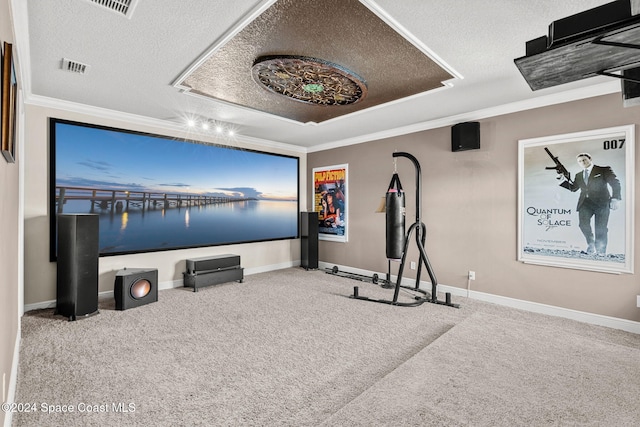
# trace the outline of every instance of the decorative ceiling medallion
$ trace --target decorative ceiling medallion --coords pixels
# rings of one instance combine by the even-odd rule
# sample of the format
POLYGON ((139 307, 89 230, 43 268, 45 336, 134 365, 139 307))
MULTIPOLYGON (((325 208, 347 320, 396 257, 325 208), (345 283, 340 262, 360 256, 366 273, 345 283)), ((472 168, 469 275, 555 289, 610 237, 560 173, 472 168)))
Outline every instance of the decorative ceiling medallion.
POLYGON ((331 106, 353 104, 363 99, 367 93, 367 85, 361 77, 342 66, 318 58, 290 55, 282 55, 278 56, 266 56, 258 57, 254 62, 252 69, 253 79, 267 89, 273 92, 304 103, 331 106))

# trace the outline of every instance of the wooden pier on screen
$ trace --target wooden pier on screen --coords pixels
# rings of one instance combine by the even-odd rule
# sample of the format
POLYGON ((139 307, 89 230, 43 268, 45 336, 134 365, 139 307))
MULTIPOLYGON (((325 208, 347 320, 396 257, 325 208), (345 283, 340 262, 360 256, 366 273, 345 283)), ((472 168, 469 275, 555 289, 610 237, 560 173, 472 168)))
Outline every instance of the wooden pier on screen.
POLYGON ((90 214, 97 211, 126 212, 133 208, 142 211, 148 210, 200 206, 254 200, 250 198, 245 198, 213 196, 195 194, 173 193, 158 193, 139 191, 100 189, 84 187, 57 186, 55 195, 56 213, 63 213, 66 202, 70 200, 82 200, 90 203, 90 214))

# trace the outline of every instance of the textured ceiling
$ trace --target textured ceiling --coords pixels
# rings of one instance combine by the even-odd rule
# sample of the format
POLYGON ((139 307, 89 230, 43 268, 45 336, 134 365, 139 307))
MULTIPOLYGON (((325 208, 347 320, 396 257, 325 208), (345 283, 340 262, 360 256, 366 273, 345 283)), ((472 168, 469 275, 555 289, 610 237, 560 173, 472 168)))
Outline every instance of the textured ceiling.
MULTIPOLYGON (((533 92, 513 62, 525 54, 525 42, 545 34, 550 22, 610 2, 606 0, 547 0, 525 1, 503 0, 463 1, 439 0, 277 0, 138 0, 131 16, 126 18, 86 0, 11 0, 18 62, 25 65, 21 83, 26 103, 92 114, 98 122, 103 117, 116 118, 137 127, 149 125, 174 129, 185 116, 199 116, 234 127, 237 137, 251 143, 318 150, 468 121, 525 108, 531 108, 620 90, 620 82, 604 77, 594 77, 533 92), (270 93, 251 80, 251 65, 257 55, 275 53, 311 56, 340 64, 366 79, 368 95, 361 103, 335 108, 341 115, 330 119, 333 107, 316 107, 324 113, 316 116, 284 116, 293 104, 298 111, 317 109, 270 93), (210 96, 190 96, 174 85, 196 77, 187 73, 210 59, 214 63, 211 87, 201 89, 210 96), (450 87, 433 90, 423 81, 431 72, 430 57, 454 75, 450 87), (89 65, 89 71, 82 75, 62 70, 63 57, 89 65), (392 49, 390 40, 397 40, 400 47, 392 49), (331 12, 321 11, 328 4, 331 12)), ((449 78, 443 75, 434 79, 437 85, 449 78)))
POLYGON ((238 32, 230 41, 214 49, 204 61, 200 62, 176 85, 192 93, 265 112, 303 123, 312 122, 316 123, 392 101, 442 87, 442 82, 454 77, 392 28, 358 0, 279 0, 238 32), (268 91, 252 79, 251 68, 256 58, 274 55, 290 55, 311 57, 337 64, 362 77, 366 83, 367 95, 357 104, 328 106, 300 103, 276 93, 268 91))

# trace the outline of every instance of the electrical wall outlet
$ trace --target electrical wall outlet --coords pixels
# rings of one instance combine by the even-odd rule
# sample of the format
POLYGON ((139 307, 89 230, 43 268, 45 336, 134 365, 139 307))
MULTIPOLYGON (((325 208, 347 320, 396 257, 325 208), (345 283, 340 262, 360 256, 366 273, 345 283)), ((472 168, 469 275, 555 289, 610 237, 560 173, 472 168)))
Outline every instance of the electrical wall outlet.
POLYGON ((640 295, 638 295, 637 298, 637 307, 639 307, 640 309, 640 295))
POLYGON ((468 273, 468 279, 471 280, 475 280, 476 278, 475 271, 471 271, 471 269, 468 273))
POLYGON ((416 268, 416 262, 412 262, 414 261, 410 262, 410 268, 411 270, 415 270, 416 268))

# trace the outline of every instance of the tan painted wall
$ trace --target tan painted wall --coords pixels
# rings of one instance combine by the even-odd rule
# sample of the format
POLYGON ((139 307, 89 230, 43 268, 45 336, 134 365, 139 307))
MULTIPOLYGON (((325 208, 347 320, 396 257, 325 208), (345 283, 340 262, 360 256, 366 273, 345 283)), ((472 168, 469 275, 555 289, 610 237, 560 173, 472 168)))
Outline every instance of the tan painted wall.
MULTIPOLYGON (((385 215, 374 213, 389 184, 394 169, 392 154, 395 150, 407 152, 417 157, 422 169, 422 220, 427 226, 426 250, 440 284, 467 289, 467 271, 474 270, 478 278, 472 283, 472 290, 517 299, 640 322, 640 308, 636 308, 636 295, 640 295, 640 282, 635 274, 619 275, 524 264, 517 261, 517 184, 518 140, 630 124, 640 124, 640 107, 623 109, 620 94, 600 97, 481 120, 481 149, 452 153, 450 146, 450 127, 442 128, 309 154, 307 181, 311 182, 311 168, 344 163, 349 163, 349 243, 320 242, 320 261, 383 273, 387 270, 385 251, 385 215)), ((415 176, 413 164, 406 158, 398 158, 398 170, 407 195, 407 227, 415 221, 415 176)), ((407 260, 418 260, 416 245, 411 244, 407 260)), ((635 243, 639 241, 640 221, 636 213, 635 243)), ((640 254, 636 245, 634 265, 640 269, 640 254)), ((407 277, 415 277, 414 272, 407 269, 407 277)), ((392 274, 397 273, 397 265, 392 265, 392 274)), ((430 281, 423 272, 422 281, 430 281)), ((309 197, 312 189, 306 188, 309 197)))
MULTIPOLYGON (((49 261, 48 177, 49 171, 48 146, 48 118, 53 117, 113 127, 172 136, 182 137, 163 130, 129 124, 112 119, 108 120, 85 115, 30 105, 26 106, 26 116, 28 125, 26 130, 25 199, 25 304, 33 304, 56 300, 56 264, 49 261)), ((253 269, 258 271, 262 268, 289 264, 300 260, 300 244, 298 239, 257 243, 137 254, 124 256, 101 257, 99 261, 99 292, 112 291, 117 270, 124 268, 158 268, 158 280, 162 286, 162 282, 182 281, 182 273, 185 269, 185 260, 189 258, 229 253, 241 255, 242 266, 247 270, 253 269)), ((301 188, 305 188, 306 155, 287 151, 252 147, 243 144, 244 147, 301 157, 300 162, 301 188)), ((306 204, 305 194, 301 194, 301 207, 306 204)), ((211 141, 224 144, 224 141, 211 141)), ((236 142, 236 146, 242 145, 236 142)))
MULTIPOLYGON (((6 385, 2 393, 6 396, 11 380, 11 370, 13 362, 14 350, 19 327, 18 307, 19 303, 19 273, 18 269, 19 243, 19 170, 21 166, 22 156, 18 150, 16 156, 16 163, 10 164, 5 161, 4 157, 0 156, 0 222, 1 226, 0 239, 0 376, 4 376, 6 385)), ((8 0, 0 0, 0 42, 5 42, 13 43, 8 0)), ((0 423, 4 424, 6 414, 0 411, 0 423)))

